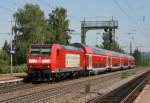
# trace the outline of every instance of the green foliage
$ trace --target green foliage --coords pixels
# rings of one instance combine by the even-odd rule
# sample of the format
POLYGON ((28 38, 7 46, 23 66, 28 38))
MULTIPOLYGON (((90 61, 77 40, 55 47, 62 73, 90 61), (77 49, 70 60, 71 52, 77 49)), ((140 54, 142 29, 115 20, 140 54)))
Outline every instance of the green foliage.
POLYGON ((10 63, 10 57, 5 51, 1 50, 0 51, 0 67, 4 67, 2 66, 7 65, 10 63))
POLYGON ((127 71, 122 71, 121 74, 121 78, 123 79, 128 77, 134 74, 134 73, 135 72, 131 71, 125 70, 127 71))
POLYGON ((69 28, 69 20, 67 18, 67 10, 61 7, 59 8, 57 7, 56 9, 52 11, 53 12, 49 14, 49 17, 47 21, 48 23, 49 28, 52 34, 52 42, 54 43, 69 44, 69 41, 70 37, 67 32, 66 30, 69 28))
POLYGON ((13 73, 19 73, 26 72, 27 68, 26 64, 21 64, 23 65, 14 66, 13 69, 13 73))
POLYGON ((149 67, 150 65, 150 57, 142 56, 141 58, 137 63, 138 67, 139 66, 149 67))
POLYGON ((6 65, 2 66, 4 67, 0 67, 0 73, 3 74, 10 73, 11 69, 10 71, 10 66, 6 65))
MULTIPOLYGON (((26 72, 27 68, 25 64, 24 64, 17 66, 13 66, 13 73, 19 73, 26 72)), ((10 73, 11 70, 9 69, 12 68, 8 65, 4 65, 6 66, 0 67, 0 73, 7 74, 5 73, 10 73)))
POLYGON ((14 59, 14 64, 19 65, 25 63, 26 59, 27 51, 27 45, 29 45, 25 42, 21 41, 17 43, 16 46, 16 55, 14 55, 13 61, 14 59))
MULTIPOLYGON (((122 53, 124 53, 124 50, 122 50, 117 42, 118 41, 113 40, 111 35, 110 37, 109 34, 109 33, 104 33, 103 36, 103 40, 102 44, 98 45, 97 43, 96 47, 97 47, 105 49, 114 51, 122 53), (110 38, 111 36, 111 40, 110 38)), ((110 33, 110 34, 111 34, 112 33, 110 33)))
MULTIPOLYGON (((0 51, 0 73, 10 73, 10 67, 11 69, 10 64, 10 55, 8 55, 5 51, 1 50, 0 51)), ((24 63, 23 65, 15 66, 13 66, 13 72, 16 73, 21 72, 25 72, 26 70, 26 66, 24 63)))
POLYGON ((23 9, 19 9, 14 15, 14 18, 16 22, 16 27, 15 25, 14 30, 15 34, 18 34, 15 36, 16 46, 16 54, 14 59, 14 63, 16 64, 20 64, 25 63, 26 59, 26 57, 27 47, 29 43, 41 43, 45 41, 41 38, 45 38, 43 37, 47 36, 48 32, 46 29, 47 29, 45 23, 44 13, 43 13, 38 5, 26 4, 23 9))
POLYGON ((8 53, 10 50, 10 46, 7 41, 6 39, 4 45, 2 48, 2 50, 8 53))
POLYGON ((136 65, 140 65, 141 63, 141 56, 142 58, 141 52, 137 49, 139 48, 136 48, 133 53, 132 55, 134 56, 136 65))
POLYGON ((148 66, 146 67, 150 66, 150 57, 149 56, 145 56, 141 54, 141 52, 137 49, 139 48, 136 48, 133 53, 132 55, 134 56, 136 65, 139 66, 145 66, 143 67, 148 66))
POLYGON ((16 25, 13 29, 16 35, 15 36, 16 54, 14 58, 14 64, 21 64, 26 62, 26 60, 27 46, 32 43, 33 44, 39 43, 37 44, 44 43, 55 43, 68 44, 69 42, 70 37, 67 32, 66 29, 68 29, 69 25, 69 20, 67 20, 67 13, 66 9, 60 7, 59 9, 58 7, 54 10, 51 11, 53 12, 49 14, 49 18, 46 20, 44 16, 44 12, 42 11, 38 5, 28 4, 26 4, 22 9, 18 9, 18 11, 14 14, 14 18, 16 22, 16 25))
POLYGON ((110 50, 122 53, 124 53, 124 50, 122 50, 117 42, 118 41, 113 40, 112 41, 111 45, 110 50))
POLYGON ((104 49, 111 50, 111 45, 112 41, 110 39, 110 34, 111 36, 110 32, 107 31, 107 29, 104 29, 105 33, 103 33, 103 43, 102 41, 103 47, 104 49))
POLYGON ((14 18, 16 22, 16 26, 14 28, 15 33, 19 35, 18 38, 19 40, 24 41, 31 43, 39 43, 43 42, 41 38, 47 34, 45 22, 44 13, 43 13, 38 5, 26 4, 23 9, 19 9, 14 15, 14 18))
POLYGON ((101 44, 97 45, 99 44, 96 44, 96 47, 100 48, 104 48, 105 47, 101 44))

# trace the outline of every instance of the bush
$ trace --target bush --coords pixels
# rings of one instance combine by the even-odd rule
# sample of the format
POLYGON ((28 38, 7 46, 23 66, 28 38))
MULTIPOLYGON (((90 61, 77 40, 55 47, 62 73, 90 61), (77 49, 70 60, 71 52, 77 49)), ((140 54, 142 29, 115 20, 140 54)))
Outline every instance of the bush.
POLYGON ((9 73, 10 73, 10 66, 1 66, 0 69, 0 73, 4 74, 9 73))
POLYGON ((15 66, 13 68, 13 72, 16 73, 26 72, 27 68, 26 64, 21 64, 23 65, 15 66))
POLYGON ((128 77, 129 76, 133 75, 135 73, 131 71, 122 71, 121 74, 121 78, 123 79, 128 77))
MULTIPOLYGON (((19 73, 26 72, 27 69, 26 64, 21 64, 23 65, 13 66, 13 73, 19 73)), ((7 65, 7 66, 0 67, 0 73, 7 74, 5 73, 10 73, 11 69, 11 67, 7 65)))
POLYGON ((150 57, 143 56, 140 61, 139 65, 142 66, 149 67, 150 65, 150 57))

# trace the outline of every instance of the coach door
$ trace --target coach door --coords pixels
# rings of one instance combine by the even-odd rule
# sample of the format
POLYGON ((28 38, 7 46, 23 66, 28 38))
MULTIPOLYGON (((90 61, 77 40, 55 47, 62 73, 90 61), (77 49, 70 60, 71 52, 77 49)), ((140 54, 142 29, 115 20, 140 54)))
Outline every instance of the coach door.
POLYGON ((88 66, 87 70, 88 69, 91 69, 92 67, 92 55, 87 55, 88 60, 87 58, 88 66))
POLYGON ((112 64, 112 57, 108 57, 108 67, 111 68, 112 64))

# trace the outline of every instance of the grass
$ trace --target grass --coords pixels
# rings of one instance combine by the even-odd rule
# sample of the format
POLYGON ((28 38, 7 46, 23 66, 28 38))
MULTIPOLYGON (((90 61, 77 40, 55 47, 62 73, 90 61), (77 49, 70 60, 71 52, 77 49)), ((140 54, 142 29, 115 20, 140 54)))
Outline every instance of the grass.
POLYGON ((121 74, 121 78, 124 79, 134 74, 134 72, 132 71, 125 70, 127 71, 122 71, 121 74))
MULTIPOLYGON (((13 73, 19 73, 26 72, 27 69, 26 64, 21 64, 23 65, 13 66, 13 73)), ((1 74, 5 74, 10 73, 11 69, 11 67, 7 65, 3 66, 0 67, 0 72, 1 74)))

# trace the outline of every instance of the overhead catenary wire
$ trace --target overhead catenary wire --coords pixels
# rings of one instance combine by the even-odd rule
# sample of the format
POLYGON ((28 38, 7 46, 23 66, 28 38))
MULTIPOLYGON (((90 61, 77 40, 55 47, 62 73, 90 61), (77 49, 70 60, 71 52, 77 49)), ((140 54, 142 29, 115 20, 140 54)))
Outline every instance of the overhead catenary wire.
MULTIPOLYGON (((147 36, 145 32, 145 28, 144 25, 141 24, 140 27, 137 25, 139 28, 140 29, 142 30, 140 31, 142 35, 143 33, 145 36, 144 35, 145 39, 147 39, 146 35, 147 36)), ((140 17, 135 13, 137 12, 133 12, 133 10, 129 3, 126 1, 126 4, 129 9, 132 13, 133 16, 134 14, 135 18, 138 17, 140 17)), ((143 24, 145 24, 145 17, 147 16, 142 16, 142 18, 141 19, 143 24)))
POLYGON ((133 9, 130 4, 126 1, 126 3, 125 1, 126 5, 130 12, 132 12, 132 14, 136 15, 134 16, 137 17, 139 16, 134 12, 133 11, 133 9))
MULTIPOLYGON (((56 8, 55 7, 42 0, 36 0, 38 1, 44 5, 51 8, 52 9, 56 8)), ((68 16, 74 20, 78 22, 79 22, 81 21, 77 18, 69 14, 68 16)), ((58 2, 58 1, 57 0, 57 2, 58 2)))
MULTIPOLYGON (((135 18, 136 18, 139 17, 137 13, 133 11, 133 10, 130 4, 126 1, 126 3, 125 1, 127 8, 128 6, 129 11, 131 12, 134 17, 135 18)), ((143 22, 144 24, 145 19, 144 17, 145 17, 144 15, 141 20, 143 20, 143 22), (143 19, 143 18, 144 18, 144 19, 143 19)), ((141 27, 141 30, 142 29, 143 29, 142 32, 143 30, 144 32, 144 28, 143 28, 141 26, 140 24, 140 27, 139 26, 137 26, 140 28, 141 27)), ((137 19, 133 19, 135 20, 137 19)))
POLYGON ((62 5, 62 2, 59 0, 55 0, 55 1, 57 4, 58 5, 62 5))
MULTIPOLYGON (((127 16, 131 23, 138 29, 139 29, 139 27, 137 23, 136 23, 132 17, 133 16, 128 15, 128 14, 121 6, 118 2, 117 0, 113 0, 114 2, 125 16, 127 16)), ((131 9, 130 7, 129 9, 131 9)), ((128 6, 129 8, 129 5, 128 6)))
MULTIPOLYGON (((125 16, 129 17, 128 18, 131 22, 136 28, 140 33, 141 34, 145 34, 144 31, 145 31, 144 28, 141 27, 141 24, 140 27, 137 23, 136 21, 135 23, 135 19, 133 19, 131 15, 128 15, 128 14, 121 6, 117 0, 113 0, 114 2, 125 16)), ((130 11, 133 11, 129 4, 127 3, 126 3, 128 8, 129 8, 130 11)), ((147 39, 147 36, 144 36, 145 39, 147 39)), ((136 17, 138 16, 136 15, 138 14, 134 13, 136 17)), ((132 15, 133 15, 133 14, 132 13, 132 15)))
MULTIPOLYGON (((133 20, 136 20, 131 17, 133 16, 128 15, 128 14, 121 6, 118 2, 117 0, 113 0, 114 2, 118 7, 124 15, 126 15, 133 25, 139 30, 141 29, 139 25, 133 20)), ((131 11, 131 8, 128 4, 128 7, 131 11)), ((142 33, 141 30, 140 32, 142 33)))
POLYGON ((129 15, 127 13, 120 5, 117 0, 113 0, 116 5, 118 6, 122 13, 128 17, 132 24, 134 24, 136 27, 137 25, 132 17, 129 15))
POLYGON ((12 10, 2 6, 0 6, 0 9, 6 11, 10 13, 14 12, 16 12, 12 10))
POLYGON ((45 6, 52 8, 50 9, 56 8, 46 2, 42 0, 36 0, 39 2, 43 4, 43 5, 47 5, 45 6))
MULTIPOLYGON (((42 0, 37 0, 37 1, 46 6, 49 8, 53 9, 57 7, 55 7, 42 0)), ((70 16, 68 17, 73 18, 71 19, 77 22, 80 22, 80 20, 73 16, 69 14, 69 15, 66 16, 70 16)), ((69 33, 73 35, 78 35, 80 33, 69 33)))

